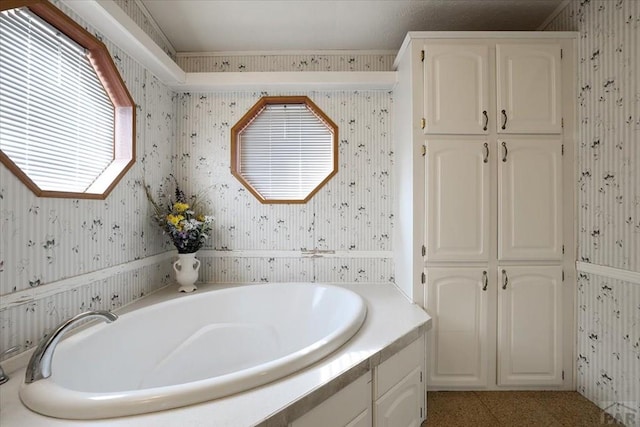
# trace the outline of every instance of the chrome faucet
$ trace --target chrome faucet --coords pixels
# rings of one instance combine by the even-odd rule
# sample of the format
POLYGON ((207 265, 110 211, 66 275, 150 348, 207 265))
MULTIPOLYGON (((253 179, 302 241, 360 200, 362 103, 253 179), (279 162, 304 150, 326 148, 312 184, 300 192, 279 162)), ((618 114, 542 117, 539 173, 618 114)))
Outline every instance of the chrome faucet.
MULTIPOLYGON (((9 378, 4 371, 0 365, 0 385, 6 383, 9 379, 9 378)), ((16 345, 0 353, 0 356, 4 356, 4 355, 12 353, 18 350, 19 350, 20 346, 16 345)))
POLYGON ((63 334, 79 321, 85 319, 93 317, 99 317, 110 323, 116 320, 118 316, 108 311, 88 311, 79 314, 66 321, 62 322, 49 336, 42 340, 31 357, 27 366, 24 382, 28 384, 38 380, 47 378, 51 376, 51 367, 54 351, 63 334))

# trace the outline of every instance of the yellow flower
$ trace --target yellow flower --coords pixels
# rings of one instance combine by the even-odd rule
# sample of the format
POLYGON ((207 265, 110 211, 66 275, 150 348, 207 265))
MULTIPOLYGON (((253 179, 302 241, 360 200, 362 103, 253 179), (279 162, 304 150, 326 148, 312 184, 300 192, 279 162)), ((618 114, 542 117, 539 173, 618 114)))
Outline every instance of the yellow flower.
POLYGON ((205 218, 205 216, 201 214, 199 215, 197 215, 196 220, 202 222, 204 222, 205 218))
POLYGON ((185 203, 177 202, 173 204, 173 210, 179 213, 181 213, 185 211, 189 208, 189 205, 185 203))
POLYGON ((176 227, 180 227, 178 225, 184 218, 184 216, 182 215, 177 215, 169 214, 167 217, 167 221, 172 224, 176 227))

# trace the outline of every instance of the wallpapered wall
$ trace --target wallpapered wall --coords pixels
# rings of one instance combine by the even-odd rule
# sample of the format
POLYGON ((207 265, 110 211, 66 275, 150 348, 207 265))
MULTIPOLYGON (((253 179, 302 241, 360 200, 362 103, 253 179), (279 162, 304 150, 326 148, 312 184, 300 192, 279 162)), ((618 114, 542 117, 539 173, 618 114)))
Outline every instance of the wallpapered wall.
POLYGON ((183 55, 178 54, 176 60, 178 65, 186 72, 227 72, 232 71, 236 72, 269 71, 391 71, 395 57, 394 53, 377 53, 352 55, 344 54, 269 55, 261 55, 251 56, 237 55, 233 56, 223 55, 199 55, 195 54, 183 55))
MULTIPOLYGON (((392 205, 390 174, 392 161, 391 120, 392 96, 387 91, 295 93, 310 96, 340 127, 339 172, 307 205, 262 205, 230 175, 229 131, 235 122, 265 93, 240 92, 175 94, 109 40, 104 40, 137 106, 137 162, 105 201, 36 198, 4 166, 0 166, 0 228, 3 237, 0 243, 0 351, 18 344, 21 352, 33 346, 60 321, 86 309, 114 309, 174 281, 166 253, 173 248, 152 223, 142 186, 145 181, 156 191, 172 190, 166 178, 173 172, 187 191, 206 191, 211 213, 216 216, 215 229, 206 249, 201 252, 201 280, 215 282, 321 281, 326 282, 388 282, 394 280, 391 253, 392 205)), ((319 69, 348 70, 390 70, 393 55, 302 55, 227 59, 242 69, 267 69, 310 71, 319 69)), ((115 0, 171 57, 173 47, 166 45, 135 0, 115 0)), ((63 11, 86 27, 71 10, 54 0, 63 11)), ((211 62, 195 60, 191 66, 211 66, 211 62)))
MULTIPOLYGON (((17 344, 25 351, 61 320, 88 308, 115 308, 172 281, 168 262, 148 263, 130 271, 112 274, 61 293, 36 293, 51 283, 88 274, 149 258, 172 249, 151 222, 141 185, 144 180, 158 190, 173 171, 187 190, 206 190, 216 222, 213 235, 202 255, 201 280, 220 282, 313 281, 393 281, 391 250, 392 217, 391 166, 393 155, 391 125, 392 95, 386 92, 306 92, 340 127, 340 172, 306 205, 261 205, 229 174, 229 129, 263 93, 244 92, 175 94, 108 40, 104 39, 137 105, 137 163, 106 201, 38 199, 1 165, 0 170, 0 351, 17 344)), ((639 169, 640 89, 637 82, 640 2, 632 0, 573 0, 546 30, 579 30, 579 133, 578 156, 579 180, 579 260, 640 272, 640 188, 639 169)), ((639 285, 581 272, 578 281, 578 389, 589 398, 613 412, 630 405, 640 412, 640 299, 639 285)), ((176 57, 186 71, 390 71, 393 55, 282 55, 253 57, 176 57)), ((156 34, 135 0, 115 0, 172 57, 172 48, 156 34)))
MULTIPOLYGON (((638 74, 640 67, 640 2, 635 0, 573 0, 545 29, 579 31, 578 50, 578 115, 579 129, 577 154, 578 164, 578 261, 640 272, 640 85, 638 74)), ((636 425, 640 425, 640 285, 597 275, 581 272, 578 279, 577 360, 579 391, 610 412, 635 418, 636 425)))
MULTIPOLYGON (((136 269, 83 283, 87 273, 111 268, 170 250, 159 230, 150 223, 148 206, 142 187, 142 181, 156 183, 172 171, 173 163, 175 120, 173 93, 147 71, 107 40, 104 40, 136 104, 137 162, 105 201, 46 198, 36 198, 4 165, 0 165, 0 293, 0 351, 19 344, 21 352, 38 342, 42 336, 60 322, 83 310, 116 308, 166 284, 169 276, 168 263, 141 266, 136 269), (73 281, 77 275, 76 284, 68 291, 47 292, 47 286, 62 280, 73 281)), ((71 11, 56 3, 64 11, 82 24, 71 11)))
POLYGON ((196 191, 207 188, 216 222, 215 230, 209 244, 216 252, 202 251, 199 257, 203 262, 202 279, 214 282, 318 281, 327 282, 388 282, 394 280, 391 256, 392 208, 391 178, 392 160, 391 125, 391 95, 387 92, 326 92, 294 93, 308 96, 339 126, 339 172, 305 205, 262 205, 230 173, 230 129, 264 93, 239 92, 223 93, 188 93, 177 95, 177 169, 184 186, 196 191))
MULTIPOLYGON (((177 102, 177 170, 182 183, 195 191, 209 187, 211 209, 216 217, 216 228, 208 247, 213 250, 200 252, 202 280, 213 282, 264 282, 287 281, 350 282, 389 282, 394 280, 391 241, 393 219, 391 180, 392 158, 391 117, 392 97, 389 92, 380 91, 354 92, 269 93, 244 92, 194 93, 179 94, 177 102), (339 173, 305 205, 262 205, 230 173, 230 129, 259 98, 268 95, 307 95, 339 126, 339 173)), ((269 71, 390 71, 392 67, 395 54, 316 54, 239 56, 177 55, 177 63, 187 72, 269 71)))

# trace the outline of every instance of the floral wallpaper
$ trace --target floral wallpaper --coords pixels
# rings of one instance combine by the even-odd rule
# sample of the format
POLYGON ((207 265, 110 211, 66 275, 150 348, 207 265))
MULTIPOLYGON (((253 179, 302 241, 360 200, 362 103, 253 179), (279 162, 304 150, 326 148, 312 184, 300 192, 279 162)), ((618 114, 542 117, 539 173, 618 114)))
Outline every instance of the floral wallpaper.
POLYGON ((305 205, 263 205, 230 174, 230 129, 264 93, 244 92, 204 93, 182 93, 177 96, 177 173, 183 186, 193 192, 206 189, 212 213, 216 217, 215 228, 207 249, 198 256, 204 262, 201 271, 207 281, 226 282, 311 281, 348 282, 358 281, 388 282, 393 280, 391 255, 392 209, 391 175, 393 153, 391 138, 391 94, 383 91, 365 92, 312 92, 295 94, 308 96, 339 126, 339 172, 305 205))
POLYGON ((638 77, 638 52, 640 48, 640 3, 634 0, 592 0, 588 1, 573 1, 546 30, 579 30, 578 52, 579 60, 578 87, 579 140, 578 146, 579 248, 578 261, 640 272, 640 181, 637 171, 640 166, 640 150, 637 143, 640 135, 640 83, 638 77))
MULTIPOLYGON (((115 309, 174 281, 169 262, 155 259, 173 249, 151 220, 142 185, 148 182, 156 192, 170 188, 167 176, 173 172, 187 191, 206 191, 210 210, 216 218, 214 234, 201 254, 201 281, 229 283, 292 281, 345 282, 390 282, 395 279, 391 245, 394 221, 392 183, 393 145, 391 131, 392 93, 380 91, 356 92, 259 93, 255 92, 174 93, 109 40, 104 40, 137 105, 137 163, 105 201, 37 198, 0 164, 0 351, 18 345, 21 352, 33 346, 59 322, 85 309, 115 309), (339 127, 339 172, 307 205, 262 205, 230 174, 229 129, 262 95, 308 95, 339 127), (50 292, 32 293, 69 280, 81 283, 86 277, 88 283, 50 292), (102 270, 116 271, 97 280, 94 273, 102 270)), ((572 0, 545 29, 555 31, 578 31, 578 133, 577 158, 578 261, 640 273, 640 83, 638 78, 640 43, 640 0, 572 0)), ((640 425, 640 284, 579 271, 577 293, 577 390, 629 425, 640 425)), ((390 71, 394 58, 392 54, 216 56, 177 55, 135 0, 114 0, 186 72, 265 71, 390 71)), ((82 22, 68 9, 52 1, 78 22, 82 22)))
MULTIPOLYGON (((25 352, 61 321, 84 310, 117 308, 174 281, 169 258, 174 248, 150 219, 150 210, 141 185, 150 184, 154 193, 173 189, 167 177, 174 173, 186 191, 204 191, 209 196, 209 211, 216 217, 215 230, 207 248, 201 252, 201 281, 230 283, 292 281, 353 282, 393 282, 391 251, 392 213, 391 172, 393 155, 391 133, 392 94, 384 91, 295 93, 311 97, 340 127, 339 172, 307 205, 262 205, 229 173, 229 129, 264 93, 175 93, 110 41, 96 34, 107 46, 136 104, 136 138, 137 162, 105 201, 37 198, 4 167, 0 166, 0 321, 0 351, 16 345, 25 352)), ((392 55, 315 57, 302 55, 294 61, 299 70, 320 67, 356 70, 391 69, 392 55)), ((145 17, 135 0, 118 0, 118 4, 149 32, 153 26, 138 22, 145 17)), ((52 2, 84 26, 75 14, 58 1, 52 2)), ((281 70, 291 66, 277 61, 270 66, 281 70)))
POLYGON ((640 425, 640 377, 638 373, 640 366, 640 285, 586 273, 579 273, 578 278, 577 305, 578 331, 579 337, 576 350, 578 391, 615 415, 628 426, 640 425))
MULTIPOLYGON (((638 74, 640 67, 640 2, 633 0, 573 0, 545 29, 555 31, 578 31, 578 121, 579 125, 577 151, 578 241, 578 261, 640 273, 640 139, 640 81, 638 74)), ((579 272, 577 301, 578 391, 624 421, 625 414, 635 415, 634 425, 640 425, 640 284, 579 272)))
POLYGON ((396 53, 370 54, 321 54, 289 55, 281 54, 248 56, 244 55, 217 55, 177 54, 176 63, 186 72, 218 72, 293 71, 392 71, 396 53))
MULTIPOLYGON (((105 200, 79 200, 35 197, 4 165, 0 165, 0 298, 0 352, 17 344, 22 352, 38 342, 42 336, 63 320, 88 308, 108 308, 123 305, 166 284, 169 276, 168 266, 146 266, 67 290, 48 291, 47 287, 60 281, 77 279, 80 284, 89 273, 124 265, 168 250, 160 231, 149 222, 149 211, 142 187, 143 182, 157 183, 172 171, 175 127, 174 94, 151 74, 107 40, 104 40, 136 104, 136 140, 137 162, 105 200)), ((69 15, 80 22, 70 10, 54 2, 69 15)))

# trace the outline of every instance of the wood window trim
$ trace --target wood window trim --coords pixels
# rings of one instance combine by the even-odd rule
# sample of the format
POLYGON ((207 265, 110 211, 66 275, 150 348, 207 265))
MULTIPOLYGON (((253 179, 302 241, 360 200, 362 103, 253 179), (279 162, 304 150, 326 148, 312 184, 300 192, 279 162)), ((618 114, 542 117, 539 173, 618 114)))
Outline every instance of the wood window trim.
POLYGON ((266 96, 259 99, 235 125, 231 128, 231 172, 262 204, 306 204, 338 171, 338 126, 314 103, 306 96, 266 96), (268 105, 281 105, 283 104, 305 104, 316 117, 325 124, 332 134, 333 154, 333 164, 332 171, 303 199, 268 199, 258 192, 252 184, 246 180, 242 174, 239 143, 239 137, 241 133, 262 111, 268 105))
POLYGON ((81 199, 105 199, 135 162, 136 158, 135 123, 135 104, 107 48, 104 44, 47 0, 1 0, 0 5, 0 11, 26 7, 32 12, 88 50, 88 57, 114 108, 114 131, 113 160, 107 170, 101 174, 97 181, 103 179, 108 181, 101 183, 102 191, 94 193, 47 191, 41 189, 6 155, 0 149, 0 161, 38 197, 72 198, 81 199))

